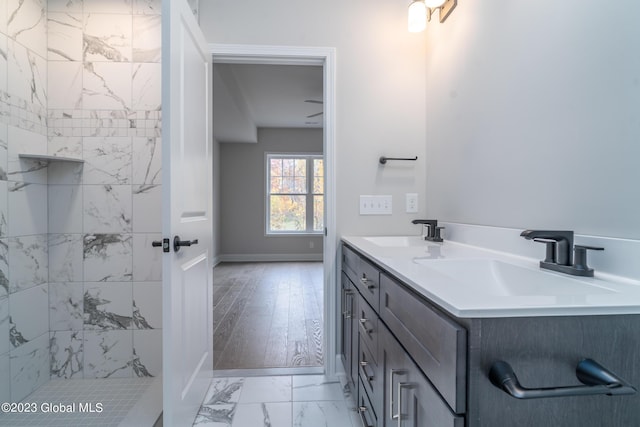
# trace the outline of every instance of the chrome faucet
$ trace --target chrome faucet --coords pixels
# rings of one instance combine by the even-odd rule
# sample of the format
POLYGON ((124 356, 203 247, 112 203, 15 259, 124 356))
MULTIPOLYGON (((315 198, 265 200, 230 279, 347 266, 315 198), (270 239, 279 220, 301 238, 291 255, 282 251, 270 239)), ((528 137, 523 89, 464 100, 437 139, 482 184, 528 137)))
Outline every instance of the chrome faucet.
POLYGON ((601 247, 597 247, 581 245, 574 245, 574 232, 554 230, 550 231, 544 230, 525 230, 520 235, 526 239, 546 244, 546 255, 544 260, 540 262, 540 267, 542 268, 578 276, 593 277, 594 270, 587 266, 586 255, 586 250, 605 250, 601 247), (572 249, 575 253, 575 261, 572 252, 572 249))
POLYGON ((435 242, 442 242, 443 240, 441 236, 441 230, 446 227, 437 227, 437 220, 430 220, 416 219, 412 220, 412 224, 421 224, 423 228, 422 237, 425 240, 435 242))

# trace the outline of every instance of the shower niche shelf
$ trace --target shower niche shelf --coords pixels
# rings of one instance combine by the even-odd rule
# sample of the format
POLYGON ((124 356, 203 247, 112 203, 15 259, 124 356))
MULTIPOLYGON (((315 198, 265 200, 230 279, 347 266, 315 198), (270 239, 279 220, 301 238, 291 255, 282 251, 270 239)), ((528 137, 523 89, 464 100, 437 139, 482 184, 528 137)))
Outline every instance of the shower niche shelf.
POLYGON ((80 163, 84 163, 84 160, 80 159, 67 157, 46 155, 26 154, 20 154, 17 156, 21 159, 34 160, 50 162, 59 162, 80 163))

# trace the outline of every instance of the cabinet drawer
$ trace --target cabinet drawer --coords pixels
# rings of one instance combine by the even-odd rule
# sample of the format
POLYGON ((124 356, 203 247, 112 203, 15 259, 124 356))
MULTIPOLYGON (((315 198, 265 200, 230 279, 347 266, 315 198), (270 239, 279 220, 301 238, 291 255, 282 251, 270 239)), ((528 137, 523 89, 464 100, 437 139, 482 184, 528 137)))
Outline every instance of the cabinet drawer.
POLYGON ((373 406, 368 396, 365 388, 361 380, 358 383, 358 397, 357 410, 363 427, 378 427, 377 415, 373 406))
POLYGON ((376 312, 379 310, 380 280, 380 271, 372 264, 361 258, 357 272, 358 274, 358 280, 353 282, 354 283, 362 295, 376 312))
POLYGON ((358 272, 360 260, 359 255, 349 248, 343 245, 342 248, 342 269, 347 275, 351 281, 355 283, 359 281, 358 272))
POLYGON ((382 391, 383 383, 382 372, 371 351, 361 338, 359 349, 358 363, 360 380, 366 390, 373 409, 376 414, 380 414, 381 413, 380 409, 382 405, 382 391))
POLYGON ((369 305, 361 295, 357 308, 358 308, 356 320, 358 322, 359 334, 361 339, 369 348, 374 355, 376 355, 378 350, 378 337, 379 333, 378 316, 374 310, 369 305))
POLYGON ((380 317, 403 345, 407 351, 450 406, 456 414, 465 412, 466 378, 466 348, 467 336, 466 329, 447 317, 425 302, 418 296, 412 293, 402 285, 384 274, 381 274, 381 304, 380 317))
POLYGON ((380 272, 375 265, 367 261, 354 251, 344 244, 342 247, 342 269, 352 281, 358 290, 365 298, 370 305, 377 311, 379 310, 379 304, 380 286, 379 284, 380 272))

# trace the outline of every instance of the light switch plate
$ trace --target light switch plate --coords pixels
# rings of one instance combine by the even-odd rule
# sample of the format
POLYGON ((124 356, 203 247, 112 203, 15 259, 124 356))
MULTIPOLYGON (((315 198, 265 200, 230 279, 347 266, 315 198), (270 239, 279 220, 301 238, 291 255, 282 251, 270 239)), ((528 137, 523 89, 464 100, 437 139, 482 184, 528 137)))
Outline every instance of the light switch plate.
POLYGON ((418 211, 418 194, 416 193, 406 193, 405 197, 406 199, 406 213, 417 213, 418 211))
POLYGON ((392 215, 392 195, 360 195, 360 215, 392 215))

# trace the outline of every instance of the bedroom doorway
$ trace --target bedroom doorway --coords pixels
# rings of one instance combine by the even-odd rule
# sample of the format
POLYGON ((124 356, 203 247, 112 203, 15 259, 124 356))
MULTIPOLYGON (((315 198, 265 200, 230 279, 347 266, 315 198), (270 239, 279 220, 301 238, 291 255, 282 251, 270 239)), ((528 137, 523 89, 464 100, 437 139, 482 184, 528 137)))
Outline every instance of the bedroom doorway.
MULTIPOLYGON (((289 95, 298 98, 286 100, 294 103, 292 123, 274 124, 262 121, 260 107, 247 103, 247 112, 256 123, 255 140, 245 125, 242 137, 251 141, 218 141, 220 162, 214 181, 218 178, 217 198, 220 203, 220 220, 215 232, 219 250, 219 263, 214 270, 214 369, 232 374, 248 370, 254 375, 278 373, 328 373, 334 371, 335 361, 328 355, 335 354, 333 313, 336 305, 326 303, 335 299, 333 271, 336 244, 335 240, 333 204, 333 93, 326 86, 333 87, 333 51, 309 48, 277 54, 262 47, 214 46, 213 51, 214 64, 220 66, 222 75, 228 82, 230 70, 236 73, 228 86, 237 89, 241 99, 253 99, 259 82, 243 80, 257 71, 269 87, 276 85, 270 78, 283 71, 264 66, 287 67, 285 80, 293 81, 297 71, 307 73, 315 68, 320 80, 320 93, 305 92, 289 95), (269 212, 270 194, 264 183, 270 182, 268 153, 310 153, 321 154, 323 184, 321 230, 310 226, 312 233, 289 233, 286 224, 281 232, 270 233, 269 212), (234 153, 248 160, 248 150, 257 148, 266 166, 252 178, 262 195, 233 190, 239 180, 227 175, 226 170, 239 168, 233 166, 234 153), (281 142, 287 139, 285 131, 292 133, 292 140, 319 139, 319 148, 278 145, 266 146, 275 139, 281 142), (255 218, 243 224, 250 224, 230 234, 232 223, 252 211, 260 211, 264 218, 259 223, 260 232, 255 231, 255 218), (225 212, 229 204, 224 201, 235 194, 254 201, 255 208, 238 207, 225 212), (257 238, 252 244, 249 235, 253 226, 257 238), (287 249, 287 241, 299 241, 287 249), (326 253, 332 254, 328 263, 326 253), (307 137, 304 132, 317 135, 307 137)), ((275 103, 271 103, 271 114, 279 109, 275 103)), ((227 133, 224 137, 234 139, 227 133)))

